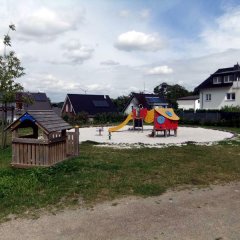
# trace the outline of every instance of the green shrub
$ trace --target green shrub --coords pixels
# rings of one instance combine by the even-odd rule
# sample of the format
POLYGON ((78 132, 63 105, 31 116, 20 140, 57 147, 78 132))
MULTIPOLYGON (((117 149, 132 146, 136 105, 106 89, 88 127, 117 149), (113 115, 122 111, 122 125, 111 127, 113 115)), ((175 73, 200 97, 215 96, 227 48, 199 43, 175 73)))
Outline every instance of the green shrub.
POLYGON ((235 106, 231 105, 233 106, 225 106, 221 108, 221 111, 224 112, 240 112, 240 106, 238 105, 239 106, 235 106))

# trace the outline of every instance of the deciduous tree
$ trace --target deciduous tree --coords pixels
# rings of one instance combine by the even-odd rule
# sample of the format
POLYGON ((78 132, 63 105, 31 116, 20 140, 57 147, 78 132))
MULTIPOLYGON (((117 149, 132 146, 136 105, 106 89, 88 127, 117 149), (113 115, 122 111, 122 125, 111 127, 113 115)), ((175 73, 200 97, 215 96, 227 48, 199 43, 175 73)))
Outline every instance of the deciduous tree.
POLYGON ((188 96, 192 94, 192 92, 190 92, 182 86, 178 84, 171 85, 164 82, 154 88, 154 93, 159 95, 167 100, 171 106, 172 107, 176 109, 178 107, 177 102, 177 100, 178 98, 188 96))
POLYGON ((21 61, 19 59, 16 55, 14 51, 8 50, 8 49, 12 47, 11 44, 10 32, 16 30, 15 25, 11 24, 6 35, 5 34, 3 40, 4 48, 3 53, 0 53, 0 101, 2 112, 2 122, 1 120, 2 126, 1 130, 2 134, 2 148, 4 148, 6 144, 6 134, 4 131, 7 121, 7 108, 9 104, 10 103, 15 102, 16 93, 22 91, 23 87, 18 83, 14 81, 18 78, 19 78, 24 75, 24 69, 21 65, 21 61))

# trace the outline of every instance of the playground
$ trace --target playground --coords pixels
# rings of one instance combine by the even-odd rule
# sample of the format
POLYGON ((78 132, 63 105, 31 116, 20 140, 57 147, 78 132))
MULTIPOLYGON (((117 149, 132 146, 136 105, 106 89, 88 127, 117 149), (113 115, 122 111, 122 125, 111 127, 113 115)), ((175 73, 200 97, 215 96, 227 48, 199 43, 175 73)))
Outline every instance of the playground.
POLYGON ((103 144, 100 146, 109 146, 126 148, 143 146, 152 147, 160 147, 171 145, 182 145, 187 143, 210 144, 226 139, 232 138, 234 134, 227 132, 203 128, 183 127, 178 127, 179 118, 171 108, 156 108, 149 111, 144 108, 140 107, 136 109, 132 108, 132 111, 123 122, 116 126, 111 127, 85 128, 81 128, 80 133, 80 142, 89 141, 97 142, 103 144))
POLYGON ((120 130, 111 134, 111 141, 109 138, 108 127, 104 127, 100 136, 97 127, 84 128, 80 128, 80 142, 88 141, 92 141, 96 142, 101 143, 106 146, 119 147, 119 148, 139 146, 156 147, 162 148, 166 145, 181 145, 188 142, 193 142, 201 144, 210 144, 226 139, 232 138, 233 134, 229 132, 215 130, 202 128, 188 127, 179 127, 177 137, 174 137, 173 132, 169 137, 164 137, 163 133, 159 133, 159 135, 155 137, 150 137, 151 132, 153 127, 149 125, 144 126, 143 131, 141 130, 134 131, 130 129, 133 127, 131 125, 127 125, 120 130))

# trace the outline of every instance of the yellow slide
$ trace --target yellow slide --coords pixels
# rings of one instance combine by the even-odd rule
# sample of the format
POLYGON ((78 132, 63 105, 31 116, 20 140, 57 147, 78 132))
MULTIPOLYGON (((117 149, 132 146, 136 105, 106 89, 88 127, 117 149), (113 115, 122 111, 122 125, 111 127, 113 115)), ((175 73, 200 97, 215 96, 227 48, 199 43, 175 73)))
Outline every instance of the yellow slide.
POLYGON ((133 119, 132 117, 132 113, 130 113, 124 121, 120 124, 119 125, 108 129, 109 132, 112 132, 117 131, 126 125, 129 121, 133 119))
POLYGON ((147 111, 147 114, 145 118, 144 119, 145 122, 148 123, 152 123, 154 120, 154 109, 153 109, 149 111, 147 111))

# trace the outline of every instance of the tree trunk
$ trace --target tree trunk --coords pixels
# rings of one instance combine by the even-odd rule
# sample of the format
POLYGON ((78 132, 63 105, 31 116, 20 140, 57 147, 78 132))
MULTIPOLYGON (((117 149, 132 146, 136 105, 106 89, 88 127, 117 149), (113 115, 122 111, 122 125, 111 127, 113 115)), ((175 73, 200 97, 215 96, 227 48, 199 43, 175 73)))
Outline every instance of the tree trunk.
MULTIPOLYGON (((5 103, 5 109, 4 124, 4 130, 7 125, 7 120, 8 112, 7 103, 5 103)), ((7 132, 3 130, 4 131, 3 136, 4 136, 3 143, 3 148, 6 148, 7 142, 7 132)))
POLYGON ((4 103, 4 106, 2 103, 2 120, 1 135, 2 137, 1 146, 3 150, 6 146, 7 138, 7 134, 4 130, 7 122, 7 103, 4 103))
POLYGON ((4 113, 4 108, 2 103, 2 108, 1 113, 2 111, 1 127, 1 147, 3 150, 4 146, 3 144, 4 140, 3 142, 4 138, 4 118, 5 120, 4 113))

